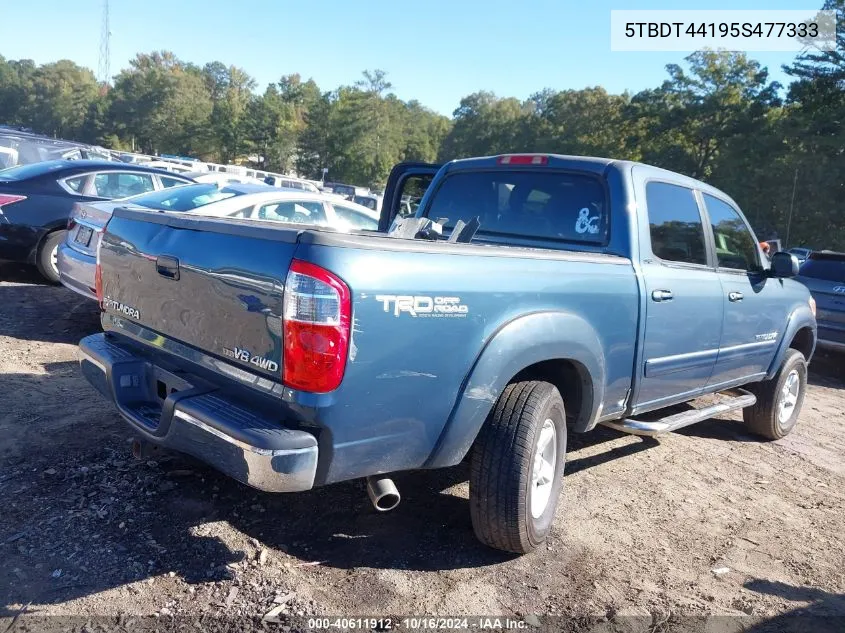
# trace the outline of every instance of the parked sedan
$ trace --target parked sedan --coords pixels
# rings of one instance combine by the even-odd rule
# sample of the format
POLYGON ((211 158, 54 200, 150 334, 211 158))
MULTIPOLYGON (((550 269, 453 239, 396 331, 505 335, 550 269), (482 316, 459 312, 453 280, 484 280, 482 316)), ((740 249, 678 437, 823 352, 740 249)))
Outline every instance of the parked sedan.
POLYGON ((791 254, 796 256, 800 263, 804 263, 812 252, 812 249, 801 247, 795 247, 787 250, 787 252, 791 254))
POLYGON ((192 182, 182 176, 144 167, 109 161, 75 160, 56 160, 26 165, 21 165, 0 171, 0 259, 36 265, 42 276, 54 283, 59 282, 58 248, 65 238, 68 221, 73 205, 77 202, 113 199, 192 182))
POLYGON ((816 303, 816 316, 818 331, 817 347, 841 351, 845 351, 845 253, 829 251, 813 251, 801 267, 799 274, 796 278, 807 286, 816 303))
POLYGON ((223 185, 216 183, 192 184, 115 201, 78 204, 73 210, 65 242, 59 248, 59 266, 61 281, 68 288, 91 299, 96 299, 95 286, 96 251, 102 231, 116 207, 143 208, 195 213, 216 217, 325 226, 344 231, 353 230, 377 230, 378 214, 364 207, 323 194, 316 194, 295 190, 283 190, 265 185, 230 183, 223 185))

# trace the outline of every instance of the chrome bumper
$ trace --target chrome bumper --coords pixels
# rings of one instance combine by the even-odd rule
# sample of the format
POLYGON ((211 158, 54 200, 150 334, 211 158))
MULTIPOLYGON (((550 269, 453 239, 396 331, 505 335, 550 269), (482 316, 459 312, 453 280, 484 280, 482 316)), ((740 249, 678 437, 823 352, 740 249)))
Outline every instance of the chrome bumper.
POLYGON ((318 458, 317 440, 313 435, 301 430, 288 429, 221 395, 209 384, 169 372, 154 361, 110 340, 102 333, 83 338, 79 346, 79 360, 83 373, 95 388, 115 403, 121 415, 142 439, 163 447, 190 454, 243 483, 267 492, 291 492, 308 490, 313 487, 318 458))

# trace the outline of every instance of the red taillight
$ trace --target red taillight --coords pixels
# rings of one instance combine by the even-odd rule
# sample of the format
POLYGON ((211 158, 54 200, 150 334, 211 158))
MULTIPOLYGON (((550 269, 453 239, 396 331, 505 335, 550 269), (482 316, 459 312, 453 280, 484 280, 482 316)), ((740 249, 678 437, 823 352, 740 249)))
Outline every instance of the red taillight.
POLYGON ((525 155, 503 155, 498 158, 497 163, 501 165, 544 165, 548 164, 548 156, 542 155, 527 154, 525 155))
POLYGON ((26 196, 6 194, 0 194, 0 207, 12 204, 16 202, 22 201, 26 199, 26 196))
POLYGON ((66 230, 69 231, 73 230, 77 224, 77 223, 74 218, 70 217, 68 220, 66 230))
POLYGON ((349 288, 339 277, 319 266, 298 260, 293 260, 285 282, 283 314, 283 382, 291 388, 311 392, 322 393, 334 390, 339 386, 343 378, 348 350, 351 318, 351 296, 349 288))
POLYGON ((95 282, 95 294, 102 310, 104 296, 102 276, 101 257, 102 235, 101 235, 96 248, 95 282))

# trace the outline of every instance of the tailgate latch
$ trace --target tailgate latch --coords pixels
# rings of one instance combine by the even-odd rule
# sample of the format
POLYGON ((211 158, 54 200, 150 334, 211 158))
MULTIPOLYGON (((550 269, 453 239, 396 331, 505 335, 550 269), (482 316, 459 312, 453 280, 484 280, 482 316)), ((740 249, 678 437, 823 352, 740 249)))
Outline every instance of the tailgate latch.
POLYGON ((162 276, 174 280, 179 280, 180 275, 179 266, 179 261, 177 258, 170 256, 162 255, 157 257, 156 262, 156 271, 162 276))

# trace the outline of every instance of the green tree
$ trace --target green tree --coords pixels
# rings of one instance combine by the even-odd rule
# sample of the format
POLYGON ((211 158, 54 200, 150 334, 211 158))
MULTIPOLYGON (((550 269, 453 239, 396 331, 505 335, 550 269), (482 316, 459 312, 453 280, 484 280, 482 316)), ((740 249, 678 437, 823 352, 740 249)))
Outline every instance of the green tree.
POLYGON ((99 88, 93 73, 69 60, 63 60, 41 66, 32 74, 29 101, 27 105, 29 123, 35 130, 54 136, 74 139, 80 136, 90 105, 98 98, 99 88))
POLYGON ((234 66, 225 67, 219 61, 206 65, 203 71, 206 87, 212 102, 212 109, 210 121, 212 133, 221 162, 231 162, 242 157, 250 149, 248 141, 249 135, 247 113, 254 98, 253 91, 257 83, 244 70, 234 66))
POLYGON ((609 94, 602 86, 580 90, 569 90, 558 92, 547 90, 532 96, 529 101, 532 112, 528 122, 529 130, 530 150, 578 155, 603 156, 617 158, 638 158, 637 148, 629 148, 628 139, 631 127, 625 113, 630 99, 627 94, 619 95, 609 94))
POLYGON ((708 179, 726 141, 732 137, 752 134, 763 121, 767 109, 777 104, 778 83, 768 83, 768 71, 743 53, 704 50, 686 57, 688 71, 673 63, 666 67, 670 77, 660 88, 641 92, 633 97, 629 112, 635 132, 631 143, 641 146, 643 160, 700 178, 708 179))
POLYGON ((516 98, 498 98, 494 93, 481 91, 463 98, 458 109, 453 112, 454 121, 453 126, 444 140, 440 152, 440 160, 446 160, 462 157, 530 150, 528 137, 525 133, 531 108, 529 104, 521 104, 516 98))
POLYGON ((0 122, 12 125, 32 125, 30 96, 33 91, 33 77, 36 72, 36 66, 32 60, 6 60, 0 55, 0 122))
POLYGON ((129 67, 118 74, 110 94, 111 100, 110 118, 116 133, 133 147, 148 153, 169 153, 208 154, 207 131, 212 110, 212 101, 203 76, 196 68, 182 62, 170 52, 163 51, 149 54, 138 54, 129 67))

